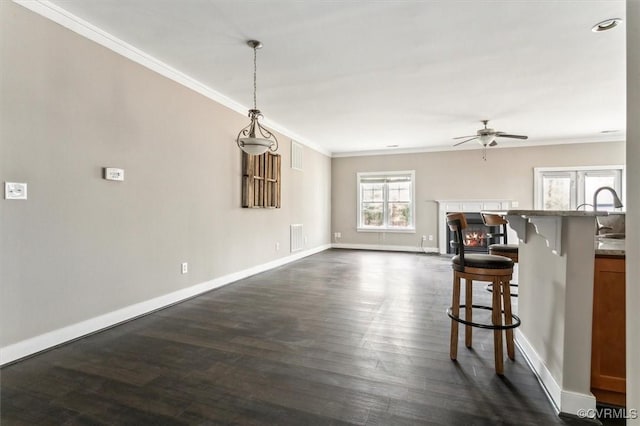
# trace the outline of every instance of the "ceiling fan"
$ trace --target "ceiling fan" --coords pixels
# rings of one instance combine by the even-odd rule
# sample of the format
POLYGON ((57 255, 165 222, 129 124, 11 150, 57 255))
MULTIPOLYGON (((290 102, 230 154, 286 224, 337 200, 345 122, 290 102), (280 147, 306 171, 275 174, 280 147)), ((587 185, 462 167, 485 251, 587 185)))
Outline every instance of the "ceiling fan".
POLYGON ((477 139, 480 144, 483 148, 483 159, 486 159, 485 151, 487 146, 492 147, 498 144, 496 140, 498 138, 509 138, 525 140, 528 139, 528 136, 511 134, 495 130, 487 127, 489 120, 480 121, 484 124, 484 128, 478 130, 476 135, 463 136, 454 138, 455 139, 466 139, 453 145, 455 147, 470 141, 477 139))

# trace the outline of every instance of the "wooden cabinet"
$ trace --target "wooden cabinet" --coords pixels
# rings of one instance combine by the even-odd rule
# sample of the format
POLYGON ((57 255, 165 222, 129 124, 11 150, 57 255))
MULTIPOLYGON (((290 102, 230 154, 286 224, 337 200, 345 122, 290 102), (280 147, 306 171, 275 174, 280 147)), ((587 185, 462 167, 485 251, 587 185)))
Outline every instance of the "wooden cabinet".
POLYGON ((592 349, 591 376, 591 390, 599 403, 625 406, 626 399, 625 388, 626 377, 625 366, 625 257, 617 257, 596 256, 595 262, 593 314, 592 349))

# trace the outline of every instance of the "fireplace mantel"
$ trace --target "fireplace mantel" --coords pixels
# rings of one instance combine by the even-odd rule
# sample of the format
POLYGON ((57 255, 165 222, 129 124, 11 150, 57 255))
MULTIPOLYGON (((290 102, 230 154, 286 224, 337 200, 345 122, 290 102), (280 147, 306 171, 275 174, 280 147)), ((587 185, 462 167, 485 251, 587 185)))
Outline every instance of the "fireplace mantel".
POLYGON ((447 253, 446 228, 446 214, 450 212, 466 212, 497 211, 513 209, 512 200, 488 200, 470 199, 466 200, 460 199, 458 200, 435 200, 438 204, 439 208, 438 215, 438 239, 439 251, 442 255, 447 253))

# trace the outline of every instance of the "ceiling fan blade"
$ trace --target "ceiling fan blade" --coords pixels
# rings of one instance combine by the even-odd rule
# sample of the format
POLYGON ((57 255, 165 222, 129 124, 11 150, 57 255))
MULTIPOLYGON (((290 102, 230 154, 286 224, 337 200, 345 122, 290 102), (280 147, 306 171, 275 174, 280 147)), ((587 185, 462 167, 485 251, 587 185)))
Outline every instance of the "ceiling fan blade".
POLYGON ((461 145, 467 142, 477 139, 477 136, 475 136, 463 141, 455 144, 453 145, 454 147, 457 146, 461 145))
POLYGON ((497 132, 496 135, 498 137, 510 138, 521 139, 525 140, 528 139, 528 136, 522 135, 517 135, 509 134, 502 132, 497 132))
POLYGON ((495 140, 488 145, 488 146, 492 147, 498 145, 498 144, 495 140))
POLYGON ((468 136, 464 136, 452 138, 455 139, 461 139, 475 137, 478 135, 470 135, 468 136))

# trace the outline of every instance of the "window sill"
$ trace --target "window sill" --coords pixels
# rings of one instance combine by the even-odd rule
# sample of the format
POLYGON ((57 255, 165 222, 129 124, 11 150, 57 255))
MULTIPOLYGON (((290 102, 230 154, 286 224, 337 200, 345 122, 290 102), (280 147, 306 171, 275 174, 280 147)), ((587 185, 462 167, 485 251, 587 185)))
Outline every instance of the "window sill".
POLYGON ((401 228, 403 229, 395 228, 366 228, 358 227, 356 232, 361 232, 384 233, 410 233, 415 234, 417 229, 413 228, 401 228))

